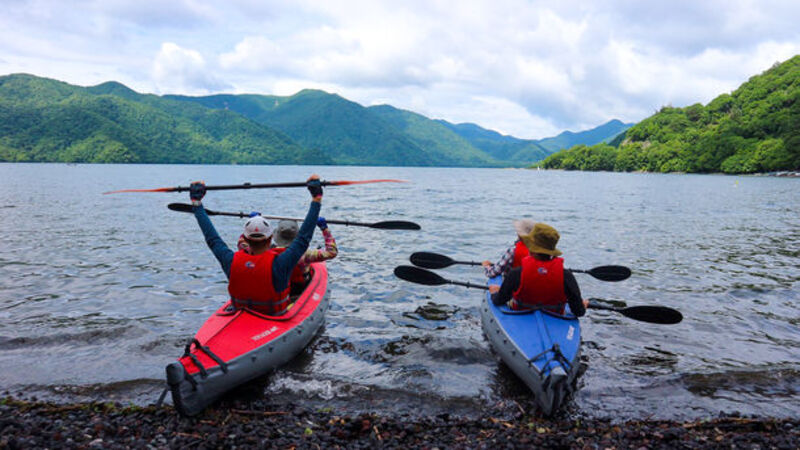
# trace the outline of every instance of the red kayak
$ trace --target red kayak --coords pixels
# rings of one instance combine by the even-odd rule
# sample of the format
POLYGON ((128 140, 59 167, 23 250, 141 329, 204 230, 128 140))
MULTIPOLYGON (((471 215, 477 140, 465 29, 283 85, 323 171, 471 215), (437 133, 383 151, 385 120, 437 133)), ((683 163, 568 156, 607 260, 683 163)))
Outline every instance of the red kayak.
POLYGON ((312 264, 312 278, 305 290, 300 294, 286 313, 280 316, 269 316, 247 309, 236 309, 229 301, 207 320, 187 346, 183 356, 166 368, 167 380, 175 408, 182 414, 188 416, 196 415, 232 388, 263 375, 286 363, 299 353, 312 339, 322 324, 329 305, 327 290, 328 275, 325 262, 312 264))

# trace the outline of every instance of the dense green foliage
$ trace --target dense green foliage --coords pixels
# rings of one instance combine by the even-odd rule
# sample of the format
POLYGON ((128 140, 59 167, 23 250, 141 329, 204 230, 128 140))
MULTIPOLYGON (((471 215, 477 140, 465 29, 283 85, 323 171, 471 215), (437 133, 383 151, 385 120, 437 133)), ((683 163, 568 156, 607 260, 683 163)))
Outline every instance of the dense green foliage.
POLYGON ((800 170, 800 55, 781 64, 777 64, 762 74, 753 77, 732 93, 721 95, 705 106, 696 104, 684 108, 664 107, 659 112, 627 130, 617 149, 601 143, 592 147, 578 146, 550 155, 543 163, 544 167, 574 170, 613 170, 617 171, 754 173, 787 170, 800 170))
POLYGON ((5 161, 123 163, 210 163, 263 164, 326 163, 330 161, 325 155, 299 146, 282 133, 251 121, 233 112, 212 109, 150 95, 140 95, 117 83, 108 83, 90 88, 83 88, 52 80, 25 75, 0 76, 0 160, 5 161))

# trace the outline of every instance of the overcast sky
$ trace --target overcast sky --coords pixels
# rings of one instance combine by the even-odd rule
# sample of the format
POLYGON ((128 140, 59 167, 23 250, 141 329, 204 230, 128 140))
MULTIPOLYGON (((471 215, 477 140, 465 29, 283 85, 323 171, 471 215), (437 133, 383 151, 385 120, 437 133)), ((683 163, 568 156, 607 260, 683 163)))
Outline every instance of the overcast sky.
POLYGON ((115 80, 143 93, 204 95, 218 92, 290 95, 304 88, 322 89, 365 105, 387 104, 456 123, 469 122, 522 138, 540 138, 594 127, 614 118, 636 123, 664 105, 683 106, 699 102, 706 103, 721 93, 730 92, 751 76, 800 53, 800 0, 715 1, 526 1, 518 0, 463 1, 228 0, 212 1, 190 0, 0 0, 0 75, 23 72, 85 86, 115 80))

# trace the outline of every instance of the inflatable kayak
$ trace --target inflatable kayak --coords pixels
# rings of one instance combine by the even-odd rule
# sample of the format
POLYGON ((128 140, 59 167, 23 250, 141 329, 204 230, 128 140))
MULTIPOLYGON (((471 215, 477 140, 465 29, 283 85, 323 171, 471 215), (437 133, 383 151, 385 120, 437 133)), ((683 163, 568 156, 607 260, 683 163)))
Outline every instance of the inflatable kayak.
POLYGON ((175 408, 183 415, 192 416, 199 413, 230 389, 260 376, 286 363, 299 353, 311 340, 322 324, 329 305, 327 290, 328 275, 325 262, 312 264, 312 278, 305 290, 300 294, 286 313, 280 316, 267 316, 248 309, 237 309, 228 302, 206 321, 186 347, 183 356, 166 368, 167 382, 175 408))
MULTIPOLYGON (((545 415, 551 415, 557 411, 568 396, 574 391, 580 363, 581 330, 579 320, 569 312, 568 305, 565 315, 540 310, 522 311, 514 311, 504 305, 496 306, 491 301, 491 296, 488 292, 481 307, 481 318, 483 331, 494 349, 518 377, 522 379, 534 394, 537 404, 545 415)), ((501 284, 503 278, 499 276, 489 280, 489 284, 501 284)))

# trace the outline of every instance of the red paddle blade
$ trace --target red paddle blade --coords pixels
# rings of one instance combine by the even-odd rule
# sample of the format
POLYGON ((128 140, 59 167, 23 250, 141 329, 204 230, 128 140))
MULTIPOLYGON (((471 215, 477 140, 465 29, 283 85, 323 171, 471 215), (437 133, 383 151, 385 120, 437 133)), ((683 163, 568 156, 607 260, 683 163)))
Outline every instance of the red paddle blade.
POLYGON ((372 180, 347 181, 326 181, 325 184, 335 186, 343 185, 364 184, 373 183, 388 182, 392 182, 403 183, 407 182, 406 180, 388 179, 376 179, 372 180))
POLYGON ((164 188, 148 189, 127 189, 119 190, 104 192, 103 195, 110 194, 120 193, 141 192, 170 192, 175 190, 175 188, 169 187, 164 188))

